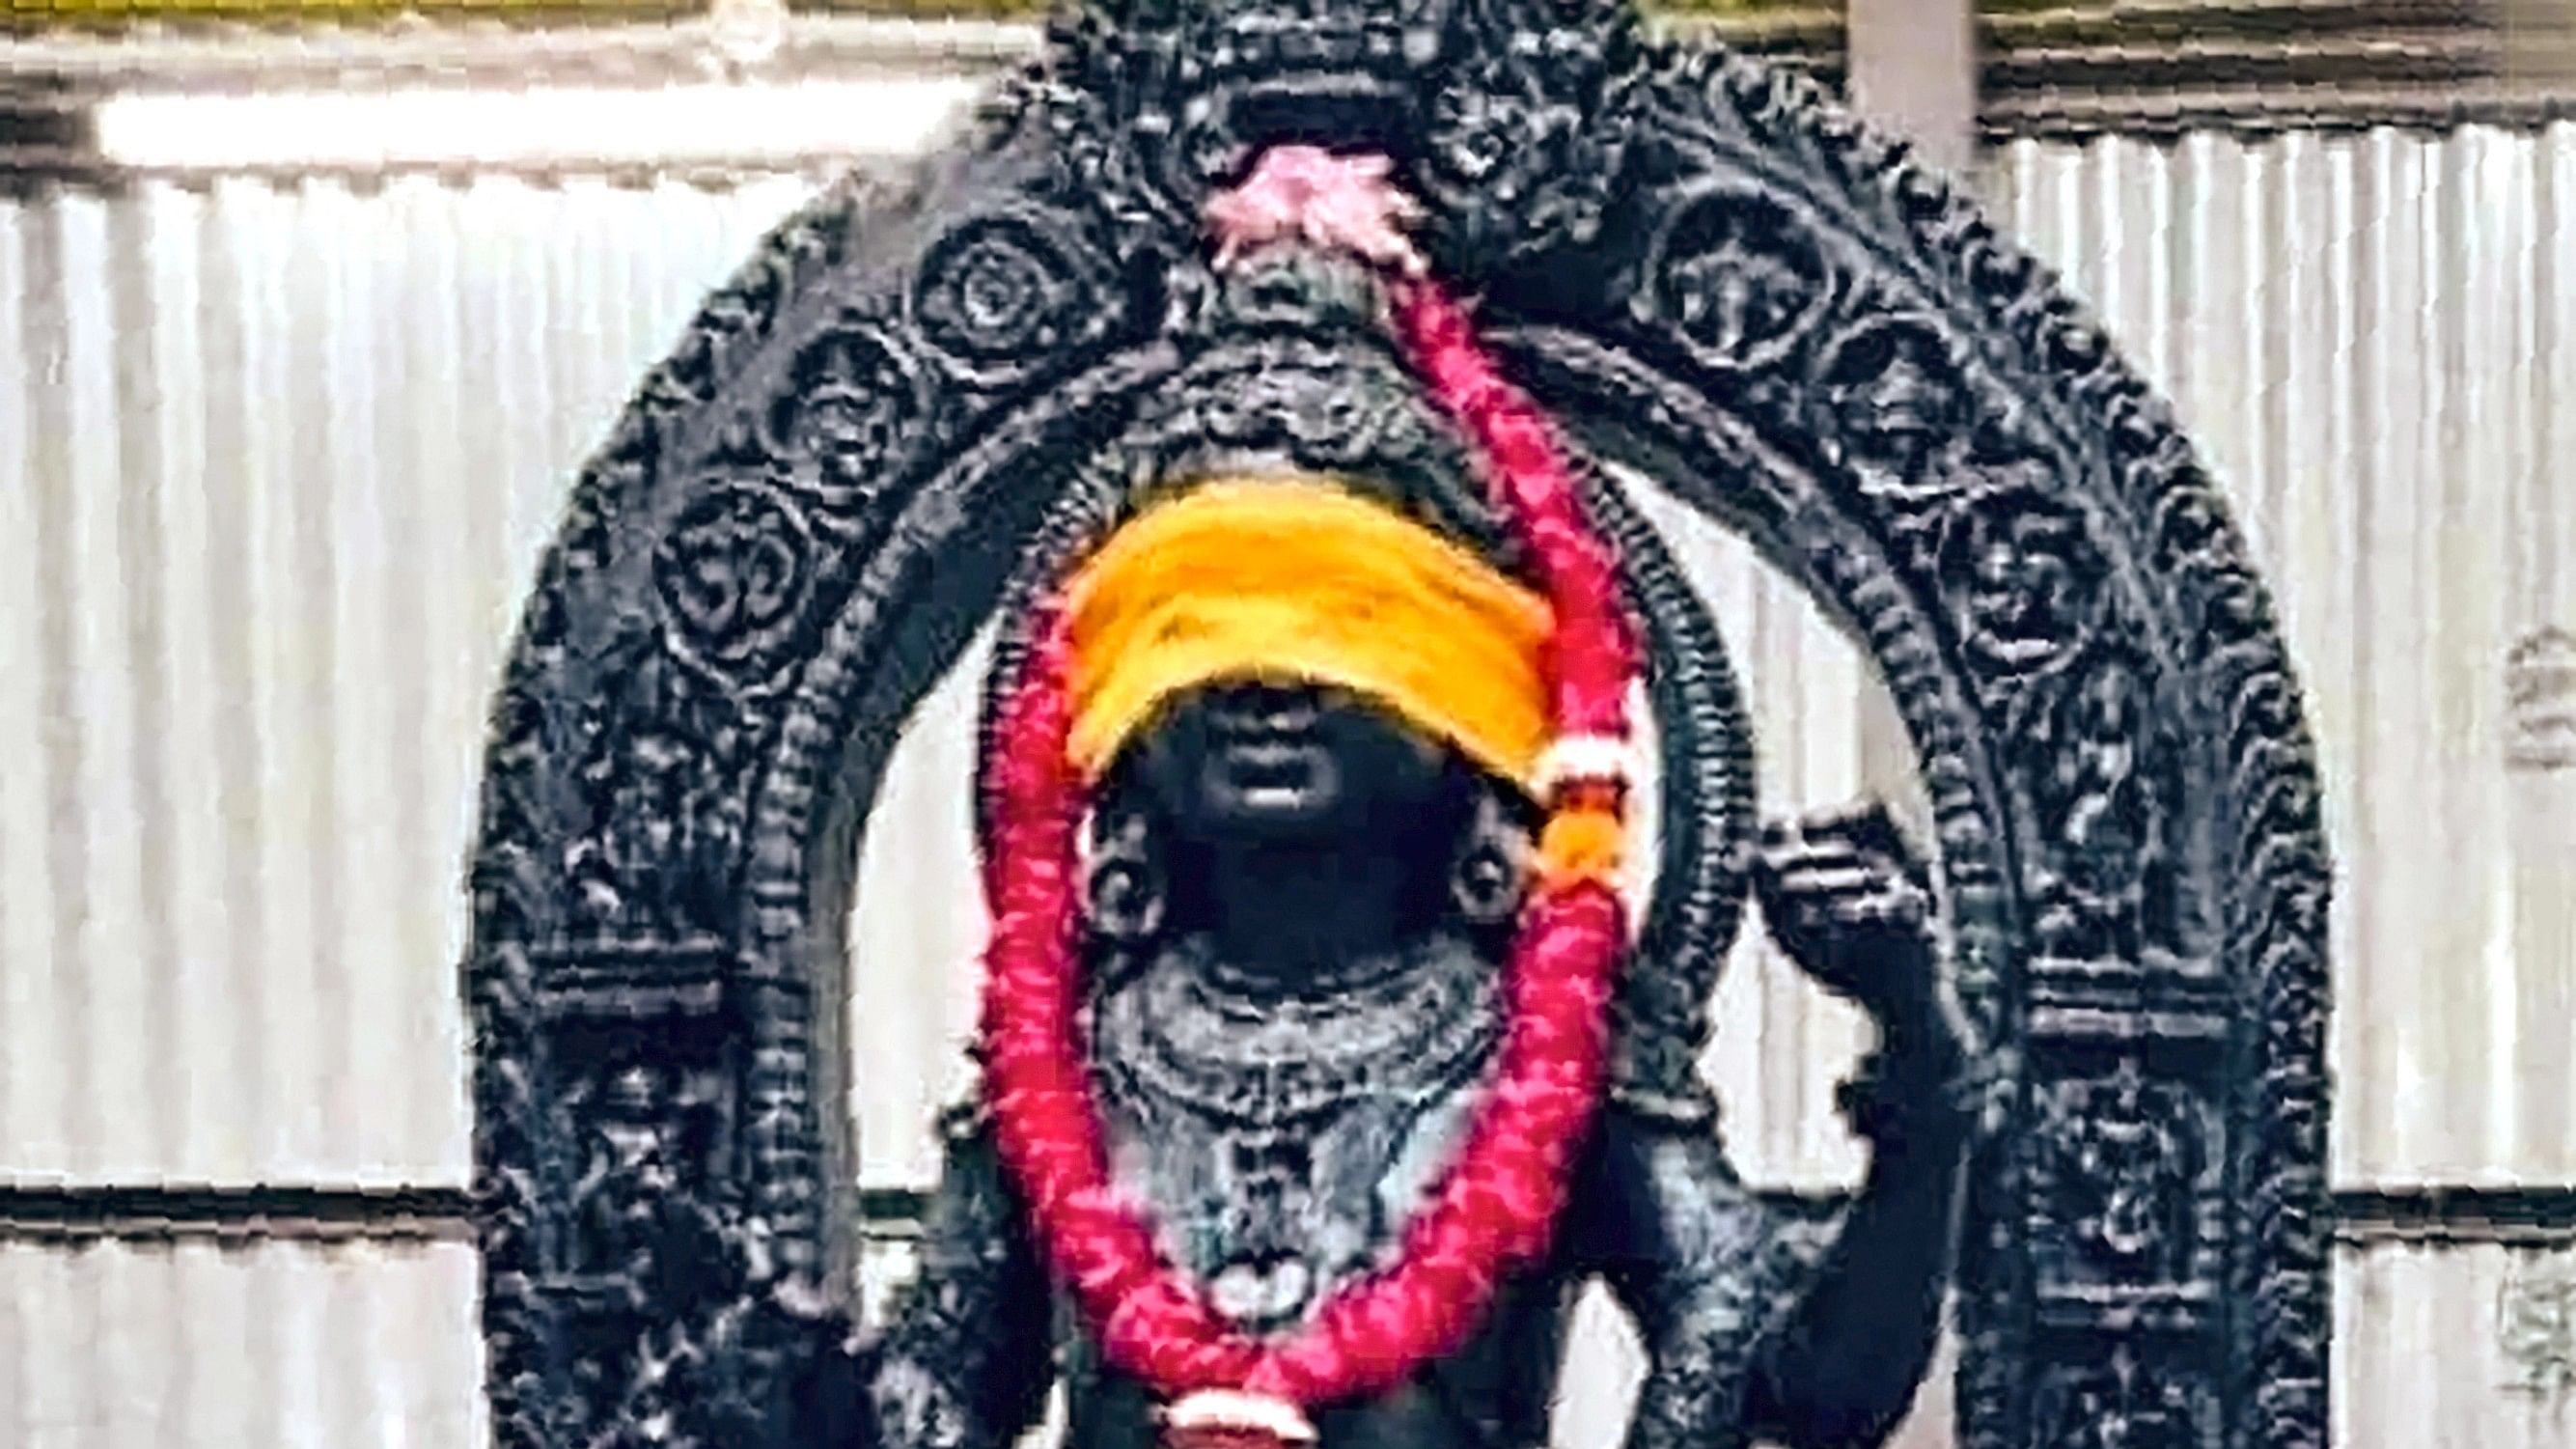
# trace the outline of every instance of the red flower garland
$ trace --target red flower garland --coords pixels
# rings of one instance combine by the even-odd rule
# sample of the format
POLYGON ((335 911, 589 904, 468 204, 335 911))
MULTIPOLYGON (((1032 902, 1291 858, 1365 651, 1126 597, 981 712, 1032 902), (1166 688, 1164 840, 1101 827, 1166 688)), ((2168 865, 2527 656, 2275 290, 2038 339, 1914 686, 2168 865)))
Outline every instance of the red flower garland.
MULTIPOLYGON (((1615 889, 1595 874, 1543 881, 1522 925, 1506 972, 1507 1021, 1495 1079, 1447 1176, 1407 1226, 1395 1264, 1333 1293, 1303 1328, 1275 1342, 1245 1336, 1160 1258, 1144 1214, 1112 1195, 1102 1128, 1080 1039, 1078 841, 1087 791, 1068 758, 1070 650, 1059 611, 1048 607, 1034 632, 1038 644, 1000 719, 994 764, 993 921, 982 1006, 982 1060, 1001 1158, 1021 1189, 1048 1261, 1073 1290, 1109 1362, 1170 1399, 1208 1390, 1242 1390, 1306 1407, 1387 1389, 1462 1343, 1484 1314, 1505 1271, 1543 1252, 1607 1070, 1609 993, 1626 944, 1626 915, 1615 889)), ((1535 561, 1557 619, 1548 661, 1558 737, 1622 740, 1636 651, 1622 614, 1615 557, 1586 525, 1569 471, 1537 407, 1502 378, 1461 310, 1433 282, 1394 275, 1400 337, 1429 394, 1465 428, 1483 456, 1494 490, 1535 561)), ((1563 782, 1557 804, 1616 810, 1624 781, 1594 777, 1563 782)))
POLYGON ((1399 278, 1392 281, 1398 330, 1410 362, 1431 396, 1475 440, 1491 486, 1537 561, 1556 617, 1557 654, 1553 662, 1554 716, 1560 736, 1626 737, 1628 687, 1639 671, 1637 652, 1622 609, 1617 560, 1605 541, 1588 527, 1570 471, 1543 412, 1504 377, 1478 339, 1464 309, 1428 279, 1399 278))

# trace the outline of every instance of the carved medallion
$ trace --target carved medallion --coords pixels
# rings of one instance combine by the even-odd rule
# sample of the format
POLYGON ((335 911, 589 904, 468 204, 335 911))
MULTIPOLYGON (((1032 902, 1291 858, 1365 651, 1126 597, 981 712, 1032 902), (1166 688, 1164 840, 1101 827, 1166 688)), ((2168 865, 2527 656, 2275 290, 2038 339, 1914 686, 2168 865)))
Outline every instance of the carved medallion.
POLYGON ((1689 198, 1671 209, 1650 253, 1645 282, 1632 304, 1643 321, 1669 328, 1703 365, 1722 368, 1759 368, 1777 364, 1806 342, 1834 305, 1837 281, 1820 242, 1796 214, 1773 198, 1750 188, 1726 186, 1689 198))
POLYGON ((1074 345, 1096 338, 1121 310, 1104 289, 1098 270, 1061 228, 1029 215, 1007 213, 973 218, 948 230, 924 258, 912 298, 913 315, 923 337, 953 364, 958 378, 978 386, 996 386, 1019 380, 1074 345))
POLYGON ((922 441, 921 426, 930 407, 920 369, 889 331, 872 323, 851 318, 836 323, 804 345, 792 365, 789 384, 770 404, 766 417, 770 445, 788 460, 788 483, 829 513, 846 515, 860 511, 906 467, 922 441))
POLYGON ((785 499, 766 487, 729 482, 713 488, 678 519, 657 556, 656 579, 669 616, 676 653, 721 679, 743 686, 767 685, 797 650, 797 633, 814 590, 814 542, 804 523, 785 499))

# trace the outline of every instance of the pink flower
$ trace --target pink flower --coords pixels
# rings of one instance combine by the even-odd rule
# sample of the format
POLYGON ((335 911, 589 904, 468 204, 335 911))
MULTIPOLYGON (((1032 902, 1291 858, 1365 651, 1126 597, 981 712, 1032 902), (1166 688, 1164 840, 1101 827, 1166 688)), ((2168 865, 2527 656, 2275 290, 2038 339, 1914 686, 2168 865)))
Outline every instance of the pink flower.
POLYGON ((1338 155, 1313 146, 1291 145, 1265 151, 1244 183, 1211 199, 1206 219, 1218 242, 1217 264, 1223 266, 1260 247, 1293 240, 1344 252, 1407 276, 1422 276, 1427 266, 1403 230, 1423 215, 1420 205, 1389 180, 1393 162, 1383 155, 1338 155))

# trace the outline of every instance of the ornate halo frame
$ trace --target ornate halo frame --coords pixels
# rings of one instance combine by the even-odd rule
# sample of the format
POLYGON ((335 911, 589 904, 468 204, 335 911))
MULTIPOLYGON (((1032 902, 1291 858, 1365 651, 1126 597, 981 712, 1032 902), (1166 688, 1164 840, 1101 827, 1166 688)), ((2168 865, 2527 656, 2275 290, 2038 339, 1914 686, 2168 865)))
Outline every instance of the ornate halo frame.
MULTIPOLYGON (((490 1389, 501 1449, 598 1443, 652 1424, 657 1443, 740 1443, 793 1347, 763 1338, 753 1306, 781 1276, 825 1275, 850 1203, 840 1134, 842 929, 865 815, 902 721, 1031 568, 1117 513, 1141 484, 1234 451, 1438 490, 1457 445, 1404 397, 1361 289, 1326 266, 1217 279, 1197 246, 1197 205, 1258 142, 1340 139, 1393 153, 1435 212, 1424 237, 1443 273, 1482 290, 1486 326, 1514 370, 1599 460, 1637 467, 1750 537, 1862 641, 1899 702, 1933 800, 1956 983, 2006 1072, 2010 1122, 1978 1173, 1962 1297, 1961 1432, 1978 1449, 2079 1444, 2114 1411, 2194 1446, 2322 1447, 2326 1420, 2326 860, 2306 726, 2271 607, 2214 487, 2155 400, 2071 302, 1955 195, 1798 80, 1732 55, 1647 41, 1613 0, 1444 0, 1286 6, 1327 43, 1283 53, 1271 4, 1102 4, 1062 22, 1049 57, 1004 91, 960 141, 896 185, 843 184, 776 231, 652 374, 581 482, 531 603, 495 714, 465 976, 476 1036, 477 1180, 490 1389), (606 1225, 585 1170, 601 1081, 653 1061, 695 1148, 648 1232, 606 1225)), ((1735 926, 1752 786, 1739 704, 1706 609, 1613 484, 1590 501, 1623 546, 1650 638, 1664 770, 1665 876, 1622 1016, 1623 1094, 1686 1120, 1708 1106, 1692 1076, 1709 982, 1735 926)))

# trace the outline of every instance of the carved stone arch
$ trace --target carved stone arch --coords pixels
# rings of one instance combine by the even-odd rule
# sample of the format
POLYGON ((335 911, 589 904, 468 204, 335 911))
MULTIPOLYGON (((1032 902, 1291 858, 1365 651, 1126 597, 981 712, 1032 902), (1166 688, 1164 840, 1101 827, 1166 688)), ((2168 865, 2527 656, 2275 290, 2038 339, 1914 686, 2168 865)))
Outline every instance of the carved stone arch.
POLYGON ((1671 53, 1650 67, 1634 101, 1631 190, 1649 244, 1597 273, 1588 299, 1559 272, 1545 305, 1507 344, 1526 378, 1609 452, 1649 461, 1695 505, 1734 516, 1866 644, 1904 713, 1935 806, 1958 982, 2010 1079, 2007 1126, 1978 1178, 1963 1317, 1962 1423, 1972 1444, 2096 1444, 2108 1415, 2154 1443, 2322 1444, 2326 1362, 2324 923, 2329 885, 2311 752, 2272 609, 2218 496, 2159 404, 2064 295, 1952 194, 1822 104, 1811 86, 1731 58, 1671 53), (1744 296, 1747 279, 1774 278, 1786 301, 1744 296))
MULTIPOLYGON (((1960 984, 1995 1055, 2002 1130, 1978 1175, 1963 1296, 1962 1432, 1976 1446, 2321 1446, 2325 1416, 2323 854, 2305 729, 2270 607, 2218 498, 2157 404, 2053 285, 1959 201, 1798 81, 1736 58, 1647 43, 1607 0, 1410 0, 1399 6, 1288 5, 1325 40, 1295 49, 1270 5, 1110 4, 1080 14, 953 148, 892 188, 840 187, 774 233, 650 378, 579 486, 528 611, 494 719, 466 977, 475 1035, 476 1155, 490 1389, 502 1447, 747 1443, 769 1387, 803 1348, 758 1308, 773 1285, 823 1268, 827 1219, 846 1206, 822 1105, 837 1100, 839 935, 859 830, 900 723, 1004 598, 1014 567, 1067 546, 1191 445, 1223 451, 1225 424, 1169 415, 1230 347, 1253 372, 1320 368, 1324 393, 1376 398, 1366 290, 1307 274, 1271 291, 1210 276, 1191 224, 1199 199, 1257 142, 1295 136, 1387 147, 1434 210, 1425 240, 1530 385, 1598 458, 1638 465, 1757 541, 1863 641, 1903 709, 1939 818, 1942 897, 1960 984)), ((1694 883, 1671 955, 1708 957, 1627 1015, 1678 1024, 1631 1074, 1669 1082, 1698 1040, 1700 986, 1733 923, 1724 839, 1679 853, 1694 883)), ((1726 733, 1723 655, 1612 487, 1594 500, 1629 545, 1632 597, 1714 675, 1672 682, 1657 703, 1667 731, 1726 733)), ((1314 465, 1441 475, 1439 429, 1341 419, 1273 446, 1314 465)), ((1744 762, 1713 742, 1689 817, 1749 798, 1744 762)))

